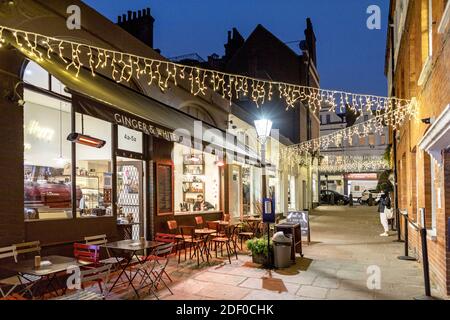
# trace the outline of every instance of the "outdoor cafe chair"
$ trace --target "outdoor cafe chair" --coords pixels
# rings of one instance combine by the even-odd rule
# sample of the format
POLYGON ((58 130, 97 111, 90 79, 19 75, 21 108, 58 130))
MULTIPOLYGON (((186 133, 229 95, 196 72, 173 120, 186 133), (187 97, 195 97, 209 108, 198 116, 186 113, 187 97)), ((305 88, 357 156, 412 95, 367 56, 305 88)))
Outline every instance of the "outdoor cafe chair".
MULTIPOLYGON (((184 250, 185 260, 187 256, 187 250, 189 247, 189 258, 197 257, 197 264, 200 265, 200 255, 204 261, 203 254, 201 250, 201 245, 206 240, 200 239, 195 237, 195 227, 191 226, 180 226, 181 236, 181 244, 184 250)), ((178 263, 180 263, 181 249, 178 252, 178 263)))
MULTIPOLYGON (((97 245, 99 246, 104 245, 108 242, 107 238, 105 234, 100 235, 88 236, 84 237, 85 243, 85 244, 90 245, 97 245)), ((108 258, 103 259, 99 260, 99 263, 104 264, 109 264, 116 265, 121 262, 124 258, 122 257, 118 257, 112 256, 108 248, 106 248, 106 251, 108 258)))
POLYGON ((236 259, 238 259, 236 246, 236 242, 234 240, 234 236, 236 232, 237 228, 237 226, 227 226, 225 229, 224 235, 212 238, 211 241, 214 245, 215 255, 217 258, 218 254, 218 246, 220 246, 221 254, 223 257, 223 246, 225 245, 229 262, 230 262, 231 265, 231 254, 235 254, 236 255, 236 259))
POLYGON ((146 286, 150 287, 149 288, 149 293, 154 295, 156 299, 160 300, 156 292, 160 284, 162 284, 167 288, 169 292, 173 295, 172 291, 163 278, 163 275, 167 275, 166 268, 169 262, 170 256, 172 255, 174 244, 172 243, 167 243, 154 249, 152 256, 158 258, 151 259, 146 262, 141 270, 137 270, 142 273, 142 277, 140 289, 146 286))
POLYGON ((80 243, 74 243, 73 250, 74 256, 77 260, 77 262, 81 264, 85 267, 87 268, 91 268, 98 267, 100 263, 99 260, 99 251, 100 249, 98 245, 92 245, 80 243))
MULTIPOLYGON (((6 298, 12 294, 16 288, 22 284, 18 276, 14 276, 12 277, 7 278, 3 279, 0 279, 0 294, 2 298, 6 298)), ((11 260, 13 259, 16 263, 17 261, 17 256, 14 244, 13 246, 11 246, 0 248, 0 259, 2 260, 7 259, 11 260)))
MULTIPOLYGON (((39 255, 41 255, 41 248, 40 241, 30 241, 32 242, 27 242, 12 244, 15 248, 16 256, 16 262, 20 260, 24 257, 29 257, 39 255)), ((41 277, 33 275, 28 275, 20 274, 19 277, 20 281, 29 285, 41 279, 41 277)))
POLYGON ((80 273, 80 289, 72 293, 67 294, 61 297, 56 298, 55 300, 102 300, 106 299, 108 292, 106 285, 108 283, 110 271, 112 264, 107 264, 102 266, 95 268, 83 270, 80 273), (100 293, 94 291, 92 287, 86 288, 86 283, 94 282, 98 283, 100 289, 100 293), (102 282, 105 286, 105 288, 102 287, 102 282))
POLYGON ((197 228, 203 228, 204 226, 204 220, 202 216, 196 216, 195 219, 195 221, 197 228))

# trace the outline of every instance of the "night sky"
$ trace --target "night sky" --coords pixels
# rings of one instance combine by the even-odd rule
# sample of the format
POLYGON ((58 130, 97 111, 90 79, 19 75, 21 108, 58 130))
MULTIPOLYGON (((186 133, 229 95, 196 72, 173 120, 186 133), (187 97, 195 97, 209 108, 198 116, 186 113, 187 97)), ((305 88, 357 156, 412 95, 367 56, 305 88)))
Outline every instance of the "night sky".
MULTIPOLYGON (((117 16, 129 10, 138 10, 150 6, 152 15, 155 19, 154 46, 162 50, 163 56, 170 57, 191 53, 197 53, 205 60, 210 53, 224 54, 224 44, 227 39, 227 31, 235 26, 246 39, 259 22, 284 42, 303 40, 307 16, 312 19, 318 43, 318 64, 322 88, 370 94, 386 95, 386 80, 384 74, 384 64, 389 0, 250 0, 135 0, 131 1, 85 0, 84 2, 91 6, 116 23, 117 16), (381 9, 382 30, 369 30, 366 26, 366 21, 369 16, 366 12, 369 5, 378 5, 381 9)), ((298 44, 289 44, 298 53, 298 44)))

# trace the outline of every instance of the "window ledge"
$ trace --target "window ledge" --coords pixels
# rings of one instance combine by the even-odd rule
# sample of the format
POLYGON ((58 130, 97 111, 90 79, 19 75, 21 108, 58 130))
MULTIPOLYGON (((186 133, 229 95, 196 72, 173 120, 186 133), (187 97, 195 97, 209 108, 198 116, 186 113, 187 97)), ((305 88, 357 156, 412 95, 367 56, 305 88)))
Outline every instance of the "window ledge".
POLYGON ((450 22, 450 0, 447 4, 444 12, 440 23, 438 27, 438 33, 440 34, 444 34, 450 22))
POLYGON ((418 82, 418 86, 422 86, 425 84, 429 77, 432 69, 432 56, 428 56, 428 57, 424 65, 419 78, 418 82))
POLYGON ((427 239, 431 241, 436 242, 437 240, 437 233, 436 229, 428 229, 427 232, 427 239))

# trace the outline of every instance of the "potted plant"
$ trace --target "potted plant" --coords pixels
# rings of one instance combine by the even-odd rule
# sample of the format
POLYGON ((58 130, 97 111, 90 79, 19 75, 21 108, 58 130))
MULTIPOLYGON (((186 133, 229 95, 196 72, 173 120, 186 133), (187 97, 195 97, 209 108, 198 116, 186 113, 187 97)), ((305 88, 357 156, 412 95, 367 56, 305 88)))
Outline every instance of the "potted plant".
MULTIPOLYGON (((248 249, 251 251, 252 255, 252 259, 253 263, 261 264, 263 265, 267 264, 268 247, 266 238, 255 238, 253 239, 247 240, 246 244, 248 249)), ((270 249, 271 253, 273 252, 272 247, 272 242, 270 242, 270 249)))

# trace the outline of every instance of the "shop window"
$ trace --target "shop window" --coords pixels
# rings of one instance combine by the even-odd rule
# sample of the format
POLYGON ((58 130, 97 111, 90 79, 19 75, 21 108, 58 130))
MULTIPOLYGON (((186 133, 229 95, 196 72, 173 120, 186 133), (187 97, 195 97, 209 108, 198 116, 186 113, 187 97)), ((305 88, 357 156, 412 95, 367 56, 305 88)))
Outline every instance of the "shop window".
POLYGON ((192 212, 208 212, 220 210, 219 202, 220 194, 220 164, 216 156, 208 153, 203 153, 185 146, 175 143, 173 152, 174 172, 174 188, 175 210, 177 214, 192 212))
POLYGON ((198 106, 192 105, 188 105, 190 106, 185 106, 181 108, 181 112, 182 111, 190 115, 199 120, 210 124, 215 125, 215 122, 212 117, 207 111, 202 108, 198 106))
POLYGON ((112 190, 111 131, 111 124, 99 119, 76 113, 76 132, 81 132, 86 135, 104 140, 107 143, 101 148, 96 148, 80 144, 76 144, 76 175, 77 197, 77 217, 85 217, 112 216, 112 190))
MULTIPOLYGON (((70 173, 71 143, 65 139, 70 132, 70 117, 71 107, 70 103, 24 89, 24 96, 25 103, 24 108, 24 204, 25 220, 44 219, 58 219, 71 217, 71 178, 70 173)), ((41 81, 37 79, 35 83, 41 81)))
POLYGON ((28 84, 41 88, 41 89, 50 90, 50 76, 48 72, 39 65, 33 61, 29 61, 27 65, 24 72, 23 77, 23 81, 28 84))
POLYGON ((374 147, 376 143, 376 139, 375 134, 371 133, 368 138, 370 139, 368 139, 369 141, 369 146, 374 147))
POLYGON ((295 210, 297 209, 296 200, 296 181, 295 176, 288 176, 289 185, 288 188, 288 209, 291 210, 295 210))
POLYGON ((362 136, 360 137, 359 138, 359 145, 362 146, 366 145, 366 137, 362 136))

